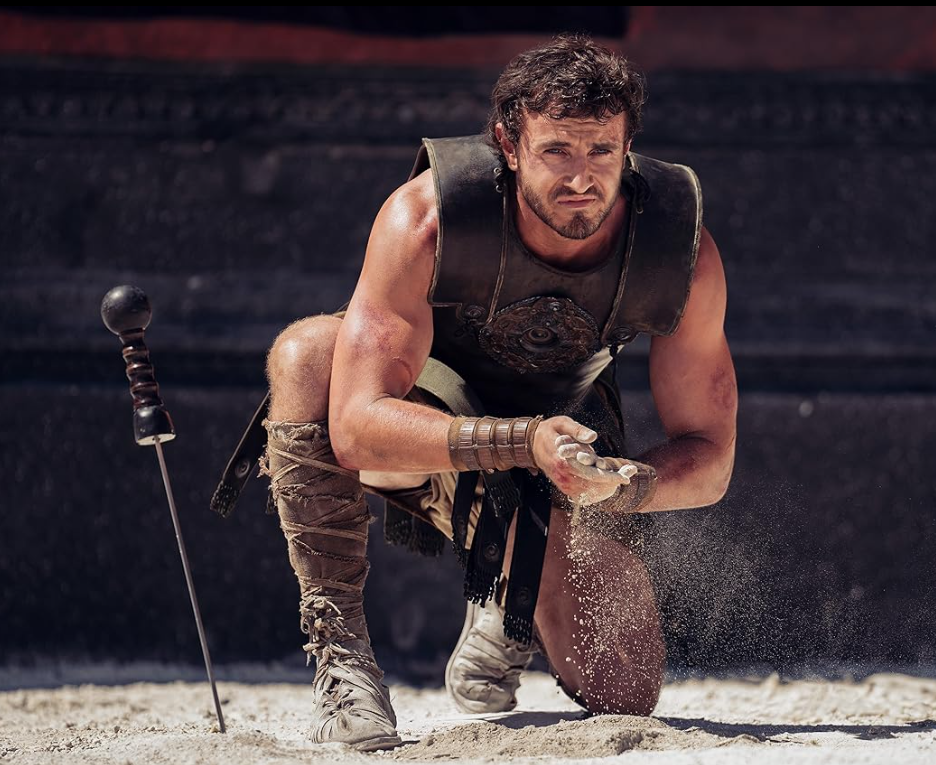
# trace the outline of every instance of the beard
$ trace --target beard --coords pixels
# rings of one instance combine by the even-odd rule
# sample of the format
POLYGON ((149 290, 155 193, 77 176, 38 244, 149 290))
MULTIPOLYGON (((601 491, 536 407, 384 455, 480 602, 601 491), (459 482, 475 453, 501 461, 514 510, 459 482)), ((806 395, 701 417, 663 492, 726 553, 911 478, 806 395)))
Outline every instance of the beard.
MULTIPOLYGON (((576 210, 571 219, 565 223, 560 223, 551 212, 544 198, 539 195, 525 184, 522 174, 516 172, 516 180, 518 189, 528 205, 542 222, 564 238, 576 240, 586 239, 594 234, 611 213, 616 202, 616 198, 598 212, 588 215, 580 210, 576 210)), ((596 191, 597 202, 600 206, 604 200, 596 191)), ((553 198, 553 205, 559 206, 558 200, 553 198)))

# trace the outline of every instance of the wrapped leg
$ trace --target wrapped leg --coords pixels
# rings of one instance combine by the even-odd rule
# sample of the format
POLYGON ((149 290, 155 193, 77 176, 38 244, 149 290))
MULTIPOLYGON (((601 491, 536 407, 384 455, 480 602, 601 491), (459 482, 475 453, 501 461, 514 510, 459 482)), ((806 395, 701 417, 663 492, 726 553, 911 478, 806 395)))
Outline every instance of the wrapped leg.
POLYGON ((289 558, 300 585, 300 626, 310 639, 304 647, 310 660, 315 657, 313 740, 317 742, 342 742, 363 750, 390 748, 401 743, 395 729, 396 719, 371 647, 363 609, 363 589, 369 566, 365 555, 370 516, 357 474, 338 465, 331 448, 326 422, 294 423, 264 421, 269 434, 265 472, 269 473, 282 529, 287 539, 289 558))

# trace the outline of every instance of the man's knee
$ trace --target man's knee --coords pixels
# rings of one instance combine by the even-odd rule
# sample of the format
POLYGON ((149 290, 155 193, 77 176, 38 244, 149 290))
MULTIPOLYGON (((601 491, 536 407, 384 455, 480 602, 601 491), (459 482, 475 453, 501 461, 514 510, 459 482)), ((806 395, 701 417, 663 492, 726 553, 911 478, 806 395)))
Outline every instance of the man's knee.
POLYGON ((308 373, 318 374, 323 368, 330 372, 332 358, 338 331, 342 321, 333 315, 320 315, 305 318, 292 323, 279 334, 270 349, 267 361, 267 371, 271 380, 284 374, 289 375, 308 373))
POLYGON ((608 714, 642 716, 650 716, 656 706, 660 695, 661 682, 643 678, 639 678, 634 683, 633 687, 619 690, 599 691, 586 690, 584 695, 586 709, 593 714, 608 714))
POLYGON ((651 649, 648 654, 640 657, 635 661, 613 662, 598 662, 583 673, 579 683, 573 685, 571 689, 581 703, 591 712, 597 714, 615 714, 645 716, 650 715, 657 704, 662 685, 664 669, 663 652, 651 649))
POLYGON ((333 315, 321 315, 306 318, 295 322, 282 331, 271 346, 267 359, 267 374, 272 396, 270 418, 276 420, 309 421, 327 418, 328 395, 335 344, 341 320, 333 315))

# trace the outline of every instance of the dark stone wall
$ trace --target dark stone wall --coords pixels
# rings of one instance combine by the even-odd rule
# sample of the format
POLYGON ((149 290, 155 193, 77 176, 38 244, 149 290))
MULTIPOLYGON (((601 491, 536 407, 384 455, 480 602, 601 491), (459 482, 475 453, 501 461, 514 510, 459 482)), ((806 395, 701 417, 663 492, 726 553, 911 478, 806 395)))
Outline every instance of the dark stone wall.
MULTIPOLYGON (((179 438, 165 448, 215 661, 301 659, 295 585, 275 518, 264 514, 264 484, 255 480, 232 519, 220 520, 206 509, 214 483, 263 391, 263 354, 279 329, 297 317, 337 309, 354 288, 372 221, 383 200, 409 173, 421 137, 472 133, 483 125, 492 78, 459 70, 225 67, 5 60, 0 66, 0 509, 0 663, 40 657, 201 660, 155 456, 132 442, 131 409, 117 339, 100 323, 99 302, 110 286, 133 282, 148 291, 155 310, 147 341, 179 438)), ((737 467, 728 495, 716 507, 644 518, 650 560, 663 606, 672 668, 883 662, 933 664, 936 498, 930 456, 936 447, 936 266, 932 257, 936 187, 936 83, 932 76, 658 72, 652 76, 646 126, 634 150, 694 167, 705 193, 705 222, 723 253, 729 291, 727 330, 741 389, 737 467)), ((375 524, 367 599, 373 635, 386 668, 433 677, 461 627, 460 575, 452 556, 426 561, 385 546, 375 524)), ((661 438, 646 380, 647 342, 637 341, 619 364, 634 453, 661 438)))

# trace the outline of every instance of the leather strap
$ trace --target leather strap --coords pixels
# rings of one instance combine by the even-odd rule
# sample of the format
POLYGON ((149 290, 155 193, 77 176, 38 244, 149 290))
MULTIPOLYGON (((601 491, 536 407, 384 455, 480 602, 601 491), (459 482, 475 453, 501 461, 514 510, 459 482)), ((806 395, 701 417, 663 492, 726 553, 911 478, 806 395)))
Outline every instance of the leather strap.
POLYGON ((244 487, 258 466, 260 457, 264 454, 267 441, 267 432, 262 423, 267 416, 270 396, 268 392, 254 414, 234 453, 230 459, 214 492, 210 502, 210 509, 223 517, 228 517, 233 510, 244 487))

